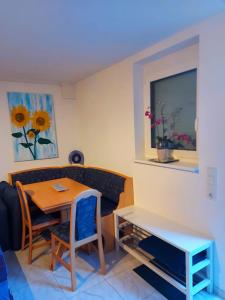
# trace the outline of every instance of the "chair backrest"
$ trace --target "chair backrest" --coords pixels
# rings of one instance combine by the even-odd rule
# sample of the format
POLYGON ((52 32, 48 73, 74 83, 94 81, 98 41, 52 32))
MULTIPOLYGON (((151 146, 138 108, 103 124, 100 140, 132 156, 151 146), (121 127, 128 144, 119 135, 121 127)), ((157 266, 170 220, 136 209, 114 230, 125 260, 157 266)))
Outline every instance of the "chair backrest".
POLYGON ((25 223, 29 227, 31 227, 31 219, 29 207, 27 199, 27 196, 23 188, 23 186, 20 181, 16 181, 16 185, 19 197, 21 209, 22 215, 22 222, 25 223))
POLYGON ((76 241, 74 240, 79 241, 88 238, 92 236, 101 230, 100 221, 101 223, 100 210, 100 203, 101 193, 94 189, 90 189, 81 193, 75 198, 71 207, 70 220, 70 242, 76 241))

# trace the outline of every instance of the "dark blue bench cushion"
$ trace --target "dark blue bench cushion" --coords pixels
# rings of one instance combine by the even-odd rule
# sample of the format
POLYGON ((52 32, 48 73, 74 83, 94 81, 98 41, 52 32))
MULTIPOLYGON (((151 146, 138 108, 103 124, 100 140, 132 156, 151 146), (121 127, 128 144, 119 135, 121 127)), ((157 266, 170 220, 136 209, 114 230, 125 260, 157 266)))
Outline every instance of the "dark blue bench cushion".
POLYGON ((3 251, 9 250, 11 246, 10 233, 9 214, 9 213, 6 205, 3 198, 4 193, 5 189, 10 185, 7 182, 4 181, 0 182, 0 244, 1 246, 3 251))
POLYGON ((10 233, 11 249, 14 250, 19 250, 21 247, 21 238, 22 226, 21 211, 19 199, 18 194, 16 188, 7 184, 7 186, 4 190, 4 192, 2 196, 2 199, 4 203, 7 208, 8 216, 8 220, 10 228, 10 233))
POLYGON ((5 190, 9 185, 6 181, 1 181, 0 184, 0 198, 2 196, 5 190))
POLYGON ((103 196, 109 199, 117 205, 119 200, 120 193, 124 191, 124 185, 125 179, 122 177, 118 175, 113 174, 106 171, 96 169, 92 168, 87 168, 85 169, 84 180, 84 184, 101 192, 103 196))
POLYGON ((39 182, 56 179, 64 177, 62 175, 62 168, 47 168, 45 169, 41 169, 33 170, 29 171, 29 170, 16 174, 13 174, 12 177, 12 183, 15 187, 16 181, 20 181, 23 184, 28 184, 32 183, 39 182))
POLYGON ((2 200, 1 196, 0 199, 0 244, 3 250, 4 251, 9 250, 11 246, 10 232, 10 228, 8 214, 7 208, 6 206, 2 200))
POLYGON ((117 205, 117 203, 114 203, 116 202, 110 200, 109 198, 102 196, 101 199, 101 215, 102 217, 106 216, 110 214, 116 209, 117 205))
POLYGON ((82 183, 84 182, 84 178, 85 168, 80 167, 76 166, 77 167, 73 166, 70 166, 62 168, 62 177, 66 177, 74 180, 80 182, 78 183, 82 183))

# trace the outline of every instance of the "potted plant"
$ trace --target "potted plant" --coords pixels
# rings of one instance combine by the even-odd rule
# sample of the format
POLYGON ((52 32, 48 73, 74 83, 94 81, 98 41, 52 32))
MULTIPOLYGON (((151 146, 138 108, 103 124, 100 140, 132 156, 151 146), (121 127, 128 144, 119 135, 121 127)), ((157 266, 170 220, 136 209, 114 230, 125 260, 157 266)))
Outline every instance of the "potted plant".
POLYGON ((160 109, 160 113, 157 119, 154 114, 150 111, 150 107, 145 111, 145 115, 151 122, 151 129, 156 129, 156 144, 158 160, 160 162, 167 162, 175 160, 172 154, 173 149, 180 149, 184 148, 184 143, 188 144, 192 142, 191 138, 188 134, 180 133, 180 134, 174 131, 176 118, 181 113, 182 108, 178 108, 167 116, 164 111, 165 109, 165 104, 161 103, 160 109))

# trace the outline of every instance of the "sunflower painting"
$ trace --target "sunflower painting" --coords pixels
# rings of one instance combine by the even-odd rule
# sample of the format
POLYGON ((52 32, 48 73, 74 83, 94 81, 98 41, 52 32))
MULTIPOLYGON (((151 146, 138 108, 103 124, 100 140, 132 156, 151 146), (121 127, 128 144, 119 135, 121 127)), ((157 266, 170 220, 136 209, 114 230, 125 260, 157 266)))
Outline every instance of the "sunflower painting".
POLYGON ((37 94, 13 92, 7 92, 12 129, 12 133, 14 149, 15 161, 35 160, 58 157, 58 153, 56 137, 55 123, 52 96, 47 94, 37 94))

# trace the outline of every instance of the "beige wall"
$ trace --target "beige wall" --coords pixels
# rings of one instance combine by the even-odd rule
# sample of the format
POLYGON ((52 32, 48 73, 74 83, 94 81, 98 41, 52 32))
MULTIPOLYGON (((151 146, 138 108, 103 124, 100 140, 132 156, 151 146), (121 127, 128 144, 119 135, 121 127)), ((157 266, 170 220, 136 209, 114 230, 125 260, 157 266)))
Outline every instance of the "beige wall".
POLYGON ((79 115, 81 126, 81 131, 82 149, 85 155, 87 163, 120 171, 124 171, 129 174, 132 174, 133 160, 134 156, 133 119, 132 86, 132 65, 118 65, 99 73, 87 80, 80 83, 76 88, 76 100, 78 103, 79 115))
POLYGON ((59 86, 53 85, 46 85, 0 82, 0 142, 1 146, 0 165, 0 180, 7 179, 7 172, 22 169, 43 166, 64 164, 68 162, 67 156, 70 151, 79 147, 79 134, 76 115, 76 102, 71 100, 64 100, 61 96, 61 91, 59 86), (59 157, 54 159, 20 162, 14 162, 13 149, 13 143, 11 133, 11 127, 8 106, 8 102, 6 94, 9 91, 40 93, 47 93, 53 95, 56 125, 56 132, 57 136, 59 157))
POLYGON ((224 57, 225 49, 225 14, 221 14, 197 26, 180 33, 129 58, 80 82, 76 85, 79 114, 81 125, 81 148, 84 152, 87 163, 117 170, 134 176, 135 202, 149 210, 205 233, 214 238, 216 242, 215 253, 215 278, 216 286, 225 291, 225 237, 224 233, 225 223, 225 187, 224 183, 225 175, 225 140, 224 136, 225 128, 224 116, 225 106, 225 61, 224 57), (135 151, 134 141, 133 78, 133 65, 137 62, 175 44, 180 43, 199 34, 199 68, 198 91, 199 127, 199 139, 198 143, 199 149, 200 173, 198 174, 134 163, 135 151), (218 173, 217 199, 215 202, 208 199, 206 193, 206 168, 209 166, 217 167, 218 173))

